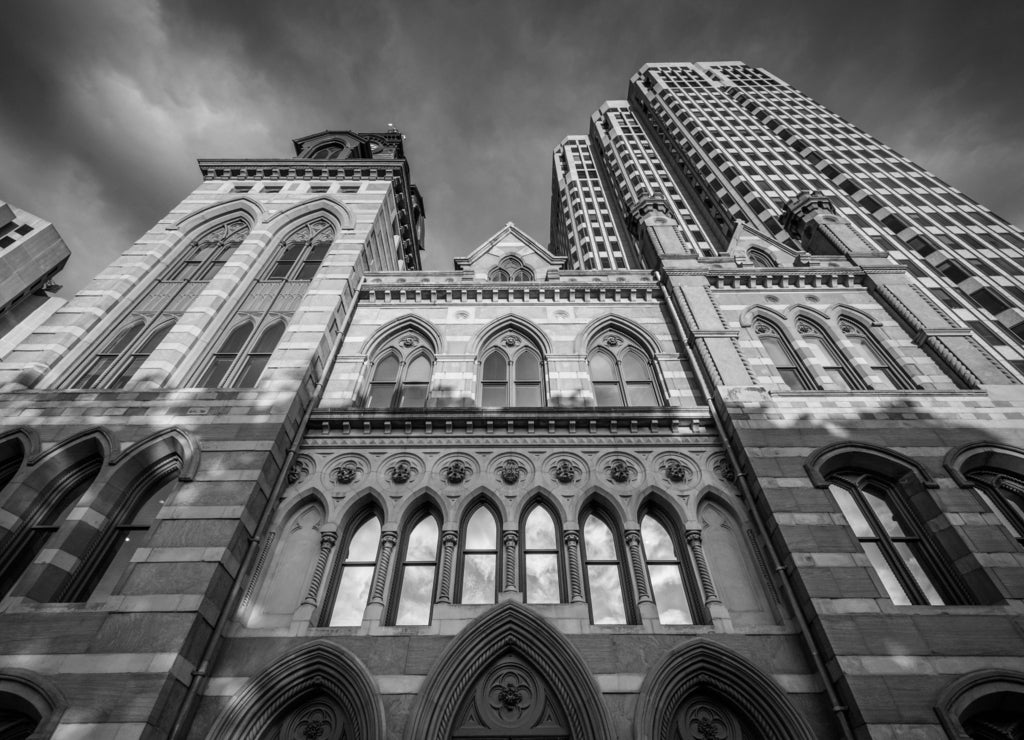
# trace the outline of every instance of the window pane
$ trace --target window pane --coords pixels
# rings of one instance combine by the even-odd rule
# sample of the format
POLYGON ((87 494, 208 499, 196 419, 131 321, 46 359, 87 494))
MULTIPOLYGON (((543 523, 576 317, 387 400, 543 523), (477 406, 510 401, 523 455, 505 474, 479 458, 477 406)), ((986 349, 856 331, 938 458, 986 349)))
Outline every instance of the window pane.
POLYGON ((496 527, 494 518, 487 508, 480 506, 474 513, 470 519, 466 529, 464 549, 496 549, 496 527))
POLYGON ((850 386, 842 372, 837 367, 825 367, 824 370, 837 389, 845 390, 849 390, 850 386))
POLYGON ((279 256, 279 261, 285 261, 294 262, 298 257, 305 243, 303 240, 290 242, 279 256))
POLYGON ((418 384, 414 385, 406 384, 402 388, 400 404, 401 407, 412 408, 425 406, 428 393, 428 386, 425 384, 418 384))
POLYGON ((832 484, 829 488, 839 505, 844 517, 852 528, 857 537, 873 537, 874 533, 863 514, 850 493, 840 486, 832 484))
POLYGON ((403 579, 396 624, 401 625, 422 625, 429 624, 435 566, 431 565, 405 566, 403 570, 403 579))
POLYGON ((237 354, 245 344, 253 328, 251 322, 244 322, 234 329, 225 340, 218 351, 219 354, 223 354, 232 353, 237 354))
POLYGON ((285 324, 278 322, 266 327, 251 352, 261 354, 272 354, 285 330, 285 324))
POLYGON ((176 486, 176 480, 171 480, 162 485, 145 498, 141 505, 129 522, 132 527, 150 527, 160 510, 176 486))
POLYGON ((105 570, 102 577, 88 597, 87 601, 94 601, 104 599, 112 594, 118 582, 129 566, 131 558, 148 533, 148 529, 116 529, 115 534, 116 540, 113 544, 114 551, 113 556, 105 570))
POLYGON ((110 382, 108 387, 112 389, 117 389, 124 388, 128 383, 135 373, 142 365, 145 360, 145 356, 132 356, 128 363, 114 379, 110 382))
POLYGON ((541 377, 539 358, 532 352, 527 351, 520 354, 515 363, 515 380, 518 382, 539 382, 541 377))
POLYGON ((525 560, 526 578, 525 576, 526 598, 527 603, 558 603, 560 600, 558 580, 557 553, 526 553, 525 560))
POLYGON ((805 390, 806 388, 805 384, 798 372, 792 369, 781 368, 777 368, 779 374, 782 378, 785 385, 792 390, 805 390))
POLYGON ((642 521, 641 532, 645 554, 648 560, 677 560, 674 547, 672 541, 664 527, 653 516, 645 516, 642 521))
POLYGON ((320 241, 313 245, 305 259, 306 263, 316 262, 318 267, 318 264, 324 260, 332 242, 329 241, 320 241))
POLYGON ((768 335, 761 335, 760 339, 766 351, 774 364, 779 368, 792 365, 792 361, 782 344, 782 340, 777 337, 768 335))
POLYGON ((90 387, 94 385, 98 379, 109 367, 115 358, 112 356, 98 357, 87 372, 75 385, 81 387, 90 387))
POLYGON ((395 355, 389 355, 378 362, 373 375, 373 382, 387 382, 394 383, 397 377, 399 366, 399 361, 395 355))
POLYGON ((879 576, 889 597, 895 605, 908 605, 912 603, 906 592, 894 574, 890 565, 875 542, 862 542, 863 547, 874 569, 879 576))
POLYGON ((504 381, 507 377, 507 362, 504 356, 498 352, 493 352, 485 359, 483 367, 483 381, 504 381))
POLYGON ((593 620, 594 624, 625 624, 625 613, 618 567, 614 565, 588 565, 587 570, 593 620))
POLYGON ((315 275, 320 266, 320 262, 312 262, 304 261, 295 275, 295 280, 311 280, 315 275))
POLYGON ((499 407, 507 405, 507 386, 502 384, 494 385, 483 385, 483 392, 482 405, 486 407, 499 407))
POLYGON ((436 556, 437 538, 438 533, 436 520, 431 516, 427 516, 416 526, 410 535, 406 553, 406 561, 434 561, 436 556))
POLYGON ((236 388, 245 388, 254 387, 270 359, 269 355, 249 355, 243 364, 241 372, 239 376, 232 385, 236 388))
POLYGON ((289 261, 278 261, 275 265, 269 276, 272 279, 282 279, 286 277, 291 268, 294 263, 289 261))
POLYGON ((617 382, 617 378, 613 361, 605 352, 595 352, 590 359, 590 373, 591 377, 594 382, 617 382))
POLYGON ((356 626, 361 624, 364 611, 367 601, 373 573, 373 566, 345 565, 339 585, 338 594, 330 621, 330 626, 356 626))
POLYGON ((173 321, 165 324, 152 333, 149 337, 136 352, 141 354, 151 354, 159 345, 175 325, 173 321))
POLYGON ((620 406, 624 405, 618 383, 595 383, 594 386, 596 405, 600 406, 620 406))
POLYGON ((626 388, 628 399, 628 405, 633 406, 654 406, 659 405, 653 386, 649 383, 628 383, 626 388))
POLYGON ((652 587, 656 604, 658 608, 659 617, 662 624, 692 624, 692 618, 685 592, 679 567, 673 564, 655 564, 649 566, 652 587))
POLYGON ((122 351, 132 342, 144 326, 140 321, 125 328, 105 347, 104 352, 111 354, 118 353, 122 351))
POLYGON ((527 518, 525 528, 525 548, 530 549, 557 549, 555 524, 549 512, 541 506, 536 506, 527 518))
POLYGON ((921 564, 925 554, 921 553, 919 558, 917 551, 919 547, 917 543, 897 542, 893 544, 908 568, 913 578, 921 589, 930 605, 941 605, 945 603, 921 564))
POLYGON ((650 369, 648 364, 638 353, 630 351, 622 358, 621 365, 621 370, 623 381, 635 381, 648 380, 650 377, 650 369))
POLYGON ((889 364, 881 359, 872 346, 864 337, 853 335, 855 336, 846 336, 856 347, 859 355, 868 361, 873 366, 880 366, 889 364))
POLYGON ((905 534, 902 528, 895 518, 894 514, 885 498, 868 490, 863 491, 864 498, 871 507, 886 533, 890 535, 899 537, 905 534))
POLYGON ((521 407, 538 407, 543 405, 541 394, 541 389, 539 384, 522 384, 516 383, 516 390, 515 405, 521 407))
POLYGON ((421 355, 415 359, 409 364, 405 378, 406 382, 424 383, 428 383, 431 377, 432 366, 428 358, 421 355))
POLYGON ((589 516, 584 527, 584 536, 586 551, 587 560, 617 560, 617 552, 612 537, 611 529, 596 516, 589 516))
POLYGON ((1006 517, 1001 508, 995 504, 995 503, 985 490, 978 488, 973 489, 983 501, 991 512, 995 515, 1003 526, 1007 528, 1014 537, 1020 537, 1021 533, 1017 528, 1015 524, 1006 517))
POLYGON ((219 385, 233 361, 233 356, 227 357, 215 357, 209 368, 201 379, 198 384, 201 387, 215 387, 219 385))
POLYGON ((465 604, 484 604, 493 603, 495 599, 495 582, 496 556, 492 554, 465 554, 464 559, 463 584, 461 602, 465 604))
POLYGON ((357 561, 375 561, 380 538, 381 526, 378 518, 374 517, 365 522, 357 531, 350 541, 347 555, 346 562, 357 561))

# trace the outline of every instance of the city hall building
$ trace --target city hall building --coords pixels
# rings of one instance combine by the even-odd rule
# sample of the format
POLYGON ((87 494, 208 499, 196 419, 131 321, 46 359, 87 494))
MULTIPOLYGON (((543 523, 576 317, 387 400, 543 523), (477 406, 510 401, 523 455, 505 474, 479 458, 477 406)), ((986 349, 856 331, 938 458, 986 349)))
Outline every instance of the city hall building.
POLYGON ((0 738, 217 740, 551 739, 556 740, 992 740, 1024 736, 1024 233, 764 70, 730 62, 645 65, 631 80, 627 100, 601 104, 584 135, 567 137, 553 152, 551 235, 546 244, 509 223, 445 271, 422 270, 426 209, 397 132, 327 131, 297 139, 291 159, 200 160, 202 183, 85 289, 24 331, 0 359, 0 738))

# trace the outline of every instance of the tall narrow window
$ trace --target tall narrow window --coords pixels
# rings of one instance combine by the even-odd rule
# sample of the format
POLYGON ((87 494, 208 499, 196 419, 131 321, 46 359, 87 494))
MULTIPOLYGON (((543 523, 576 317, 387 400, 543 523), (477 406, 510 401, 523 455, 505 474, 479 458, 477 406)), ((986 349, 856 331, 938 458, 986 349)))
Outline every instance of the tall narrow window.
POLYGON ((641 523, 641 536, 652 589, 661 624, 692 624, 694 620, 683 569, 683 565, 674 542, 666 529, 658 519, 648 514, 643 517, 641 523))
POLYGON ((438 539, 438 525, 435 518, 428 514, 421 519, 412 529, 405 543, 400 576, 399 596, 395 621, 395 625, 429 625, 434 597, 437 563, 438 539))
POLYGON ((585 519, 583 531, 584 557, 588 596, 593 624, 624 624, 627 620, 622 586, 619 553, 612 531, 606 523, 596 514, 591 514, 585 519))
POLYGON ((492 268, 488 275, 488 279, 493 282, 503 282, 512 281, 517 282, 530 281, 534 280, 534 275, 532 270, 527 266, 517 257, 510 255, 502 259, 496 267, 492 268))
POLYGON ((748 258, 754 266, 765 268, 775 268, 777 265, 773 258, 766 252, 758 248, 754 247, 749 249, 746 254, 748 258))
POLYGON ((90 364, 88 368, 80 377, 74 386, 86 388, 92 388, 97 386, 99 381, 110 367, 133 342, 145 326, 142 318, 132 321, 118 331, 116 335, 103 347, 90 364))
POLYGON ((914 389, 918 388, 907 373, 893 360, 884 346, 870 331, 857 322, 847 319, 841 319, 838 326, 848 342, 854 345, 858 356, 867 363, 874 389, 914 389))
POLYGON ((498 551, 497 542, 498 536, 496 520, 486 506, 478 506, 468 520, 463 536, 461 594, 461 604, 487 604, 495 602, 497 593, 498 551))
POLYGON ((982 469, 972 472, 970 477, 977 483, 974 489, 980 498, 1020 545, 1024 548, 1024 482, 1016 476, 1008 475, 999 471, 982 469))
POLYGON ((219 226, 207 232, 191 243, 182 261, 168 272, 167 279, 179 281, 209 281, 227 261, 230 256, 249 234, 249 226, 243 219, 236 219, 219 226))
POLYGON ((251 321, 245 321, 233 329, 221 344, 213 358, 211 363, 198 383, 202 387, 215 387, 220 385, 222 380, 242 349, 246 345, 253 328, 251 321))
POLYGON ((654 381, 652 366, 645 353, 616 334, 607 334, 599 341, 603 346, 593 349, 589 356, 590 374, 594 389, 597 406, 651 406, 662 405, 663 401, 654 381))
POLYGON ((811 350, 823 371, 827 375, 838 390, 863 389, 867 387, 850 365, 847 359, 840 351, 826 330, 817 324, 807 320, 799 320, 797 324, 797 330, 800 334, 800 338, 811 350))
POLYGON ((249 350, 240 367, 239 374, 231 385, 236 388, 243 388, 254 387, 262 374, 285 330, 285 323, 278 321, 265 328, 259 338, 249 350))
POLYGON ((760 319, 754 323, 754 331, 783 381, 790 390, 818 390, 806 368, 798 357, 786 338, 775 325, 760 319))
POLYGON ((936 569, 927 545, 908 519, 892 505, 896 491, 879 485, 868 479, 844 480, 830 484, 830 489, 847 521, 857 537, 892 601, 895 605, 922 604, 942 605, 947 600, 940 594, 936 569))
POLYGON ((417 342, 399 340, 395 345, 382 351, 373 365, 365 406, 369 408, 403 408, 425 407, 428 398, 433 366, 431 355, 417 342))
POLYGON ((169 333, 175 324, 175 320, 171 320, 151 331, 146 339, 141 342, 128 357, 127 361, 108 384, 108 388, 115 389, 124 388, 139 369, 169 333))
POLYGON ((504 346, 512 348, 507 354, 504 349, 496 347, 487 351, 481 368, 481 405, 485 407, 537 407, 546 405, 546 396, 543 365, 539 354, 532 348, 519 346, 522 340, 513 334, 502 339, 504 346))
POLYGON ((561 602, 560 575, 560 554, 554 518, 543 505, 535 505, 526 518, 523 535, 523 586, 525 602, 534 604, 557 603, 561 602))
POLYGON ((267 277, 271 280, 294 280, 307 281, 312 279, 326 255, 334 239, 334 228, 324 219, 318 219, 296 230, 284 240, 267 277))
POLYGON ((282 318, 272 321, 256 334, 253 330, 253 320, 246 320, 232 329, 221 343, 198 382, 199 387, 216 387, 249 388, 255 386, 266 367, 287 326, 282 318))
POLYGON ((43 503, 29 519, 26 527, 16 534, 0 554, 0 598, 6 595, 43 549, 49 539, 67 519, 68 515, 98 475, 101 467, 101 460, 95 459, 68 471, 47 487, 43 503))
POLYGON ((344 557, 341 561, 333 605, 333 609, 327 622, 327 626, 359 626, 362 622, 364 611, 368 601, 371 582, 376 564, 381 531, 380 519, 373 515, 360 525, 347 543, 344 557))

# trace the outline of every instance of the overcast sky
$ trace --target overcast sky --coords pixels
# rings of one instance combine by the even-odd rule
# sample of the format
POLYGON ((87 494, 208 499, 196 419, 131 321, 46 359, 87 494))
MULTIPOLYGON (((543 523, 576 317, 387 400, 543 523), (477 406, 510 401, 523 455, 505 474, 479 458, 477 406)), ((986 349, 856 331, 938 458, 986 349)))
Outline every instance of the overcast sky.
POLYGON ((83 285, 198 184, 197 157, 291 157, 291 139, 328 128, 374 131, 393 121, 406 135, 411 171, 427 202, 427 269, 451 269, 452 257, 466 254, 510 219, 547 244, 552 149, 566 134, 586 133, 590 114, 605 100, 625 98, 629 77, 646 61, 742 60, 770 70, 1018 225, 1024 223, 1024 43, 1024 4, 1018 0, 885 0, 774 2, 756 0, 643 2, 480 1, 387 3, 381 2, 210 0, 6 1, 0 23, 0 197, 56 223, 74 253, 62 277, 65 297, 83 285))

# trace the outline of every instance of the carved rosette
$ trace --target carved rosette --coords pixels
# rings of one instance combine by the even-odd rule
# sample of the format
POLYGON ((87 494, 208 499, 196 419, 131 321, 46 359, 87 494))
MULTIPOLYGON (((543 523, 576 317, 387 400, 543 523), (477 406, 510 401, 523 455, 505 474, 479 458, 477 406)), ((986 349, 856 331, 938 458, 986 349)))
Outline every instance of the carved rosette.
POLYGON ((603 472, 606 479, 619 485, 625 485, 636 482, 639 478, 639 470, 631 461, 620 457, 616 457, 607 461, 603 468, 603 472))
POLYGON ((664 460, 659 467, 659 469, 665 479, 672 483, 681 485, 690 483, 695 477, 695 471, 688 463, 677 457, 672 457, 664 460))
POLYGON ((522 338, 515 334, 509 333, 502 337, 499 343, 508 348, 514 348, 522 343, 522 338))
POLYGON ((512 736, 567 737, 568 733, 562 712, 551 698, 545 684, 530 667, 512 657, 506 657, 484 674, 462 708, 455 726, 457 736, 512 736))
POLYGON ((698 700, 690 702, 679 711, 679 736, 687 740, 742 740, 743 735, 738 722, 728 710, 710 702, 698 700))
POLYGON ((288 485, 296 485, 300 484, 310 477, 315 467, 314 462, 308 456, 301 455, 296 457, 288 471, 287 478, 288 485))
POLYGON ((330 479, 332 483, 345 486, 353 484, 360 479, 363 472, 363 467, 356 459, 342 460, 338 465, 333 468, 330 473, 330 479))
POLYGON ((507 457, 498 461, 494 471, 497 480, 507 486, 516 486, 521 483, 525 482, 530 472, 526 466, 520 459, 513 457, 507 457))
POLYGON ((340 709, 330 702, 322 700, 315 700, 299 707, 284 722, 278 736, 282 740, 336 740, 344 736, 345 727, 340 709))
POLYGON ((565 485, 569 485, 581 482, 583 478, 583 469, 577 462, 569 458, 564 457, 555 460, 549 470, 551 477, 559 483, 565 485))
POLYGON ((399 342, 400 345, 405 348, 412 348, 420 344, 420 338, 414 334, 407 334, 400 339, 399 342))
POLYGON ((456 458, 441 467, 440 471, 442 479, 450 485, 457 486, 462 484, 470 479, 473 473, 473 469, 471 465, 468 461, 462 459, 456 458))
POLYGON ((709 460, 709 466, 713 473, 721 480, 731 483, 736 480, 736 473, 728 459, 724 453, 719 453, 712 456, 709 460))
POLYGON ((603 339, 603 343, 608 346, 613 348, 621 345, 624 341, 621 336, 614 334, 610 333, 605 335, 603 339))

